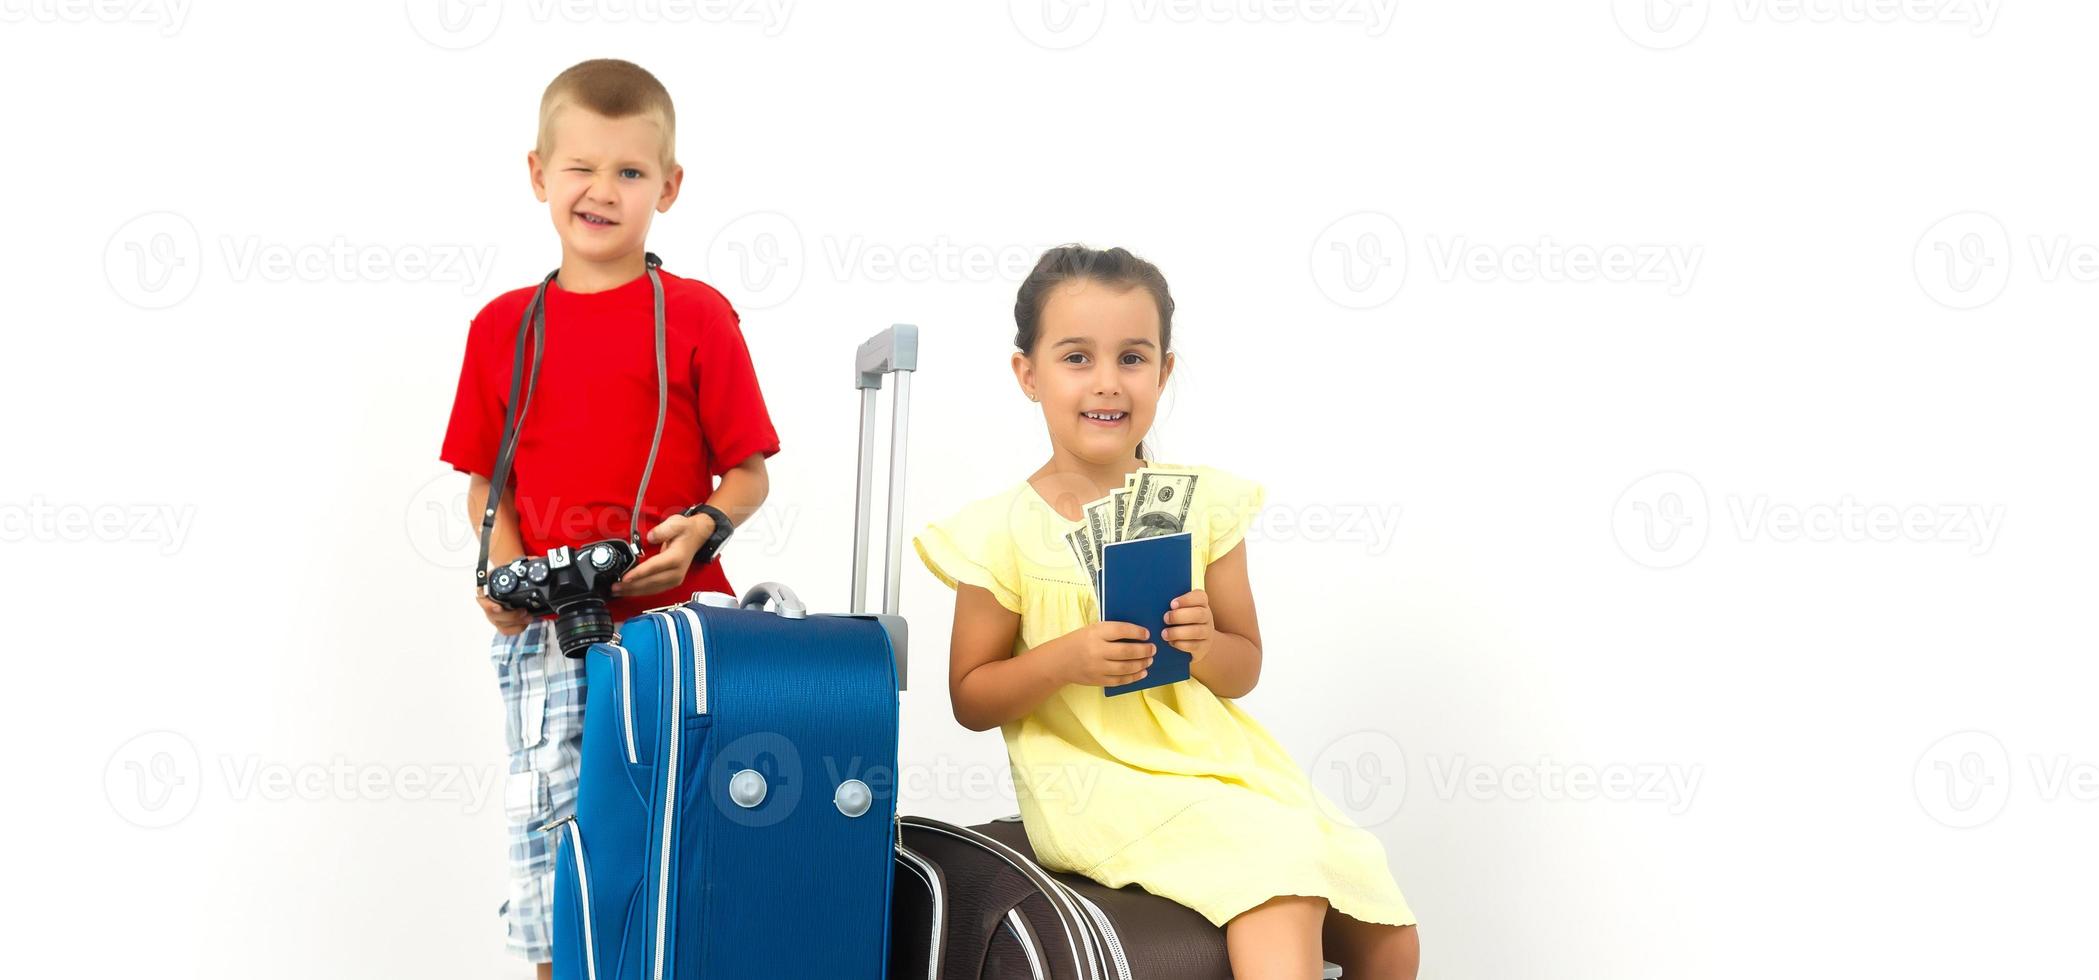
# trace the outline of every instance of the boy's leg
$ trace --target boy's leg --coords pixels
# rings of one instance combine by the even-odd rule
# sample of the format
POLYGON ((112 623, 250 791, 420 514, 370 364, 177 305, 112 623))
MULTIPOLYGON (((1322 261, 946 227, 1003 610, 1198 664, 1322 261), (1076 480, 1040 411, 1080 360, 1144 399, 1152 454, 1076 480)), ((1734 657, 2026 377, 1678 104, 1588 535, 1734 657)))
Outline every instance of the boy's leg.
POLYGON ((579 767, 583 709, 585 694, 583 660, 565 658, 551 643, 552 623, 538 619, 515 637, 496 636, 492 650, 505 706, 509 765, 504 790, 509 847, 510 895, 499 911, 505 922, 509 950, 540 966, 540 976, 547 977, 552 954, 553 840, 540 828, 573 811, 579 767))

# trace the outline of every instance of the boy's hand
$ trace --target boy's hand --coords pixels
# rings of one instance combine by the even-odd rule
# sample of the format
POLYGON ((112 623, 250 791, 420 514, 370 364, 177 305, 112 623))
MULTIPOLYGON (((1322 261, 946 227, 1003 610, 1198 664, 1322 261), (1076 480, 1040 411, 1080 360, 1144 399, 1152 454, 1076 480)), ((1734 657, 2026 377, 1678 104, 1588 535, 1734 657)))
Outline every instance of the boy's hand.
POLYGON ((1190 654, 1192 664, 1201 660, 1208 653, 1214 634, 1213 619, 1206 592, 1195 590, 1176 598, 1165 616, 1166 627, 1161 636, 1172 646, 1190 654))
POLYGON ((527 611, 510 609, 497 603, 477 589, 476 598, 489 622, 504 636, 513 636, 522 632, 531 621, 531 614, 527 611))
POLYGON ((697 552, 714 530, 714 519, 709 515, 702 513, 689 518, 679 515, 668 517, 645 536, 650 543, 660 545, 662 550, 637 565, 611 588, 615 596, 638 596, 654 594, 672 588, 684 579, 697 552))

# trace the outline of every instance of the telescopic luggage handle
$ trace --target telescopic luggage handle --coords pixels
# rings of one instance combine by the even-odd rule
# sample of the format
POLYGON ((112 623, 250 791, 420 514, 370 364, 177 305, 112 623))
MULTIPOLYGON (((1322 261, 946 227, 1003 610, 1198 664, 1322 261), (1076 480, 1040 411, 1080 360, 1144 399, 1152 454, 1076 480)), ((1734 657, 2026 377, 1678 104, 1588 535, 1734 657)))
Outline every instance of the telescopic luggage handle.
POLYGON ((904 501, 910 382, 917 365, 918 331, 914 324, 895 324, 859 345, 855 360, 855 387, 860 390, 859 442, 854 521, 851 590, 851 614, 868 614, 866 567, 872 509, 872 491, 877 393, 887 375, 896 375, 891 412, 890 458, 886 495, 885 548, 882 609, 879 617, 891 634, 896 653, 900 690, 905 683, 905 625, 899 614, 904 501))
POLYGON ((856 614, 866 613, 866 565, 870 519, 877 395, 885 375, 897 375, 892 404, 891 459, 888 472, 883 613, 898 614, 903 514, 903 484, 907 455, 907 425, 910 383, 917 359, 917 328, 910 324, 897 324, 863 342, 856 353, 856 386, 861 392, 859 451, 856 491, 851 611, 856 614))

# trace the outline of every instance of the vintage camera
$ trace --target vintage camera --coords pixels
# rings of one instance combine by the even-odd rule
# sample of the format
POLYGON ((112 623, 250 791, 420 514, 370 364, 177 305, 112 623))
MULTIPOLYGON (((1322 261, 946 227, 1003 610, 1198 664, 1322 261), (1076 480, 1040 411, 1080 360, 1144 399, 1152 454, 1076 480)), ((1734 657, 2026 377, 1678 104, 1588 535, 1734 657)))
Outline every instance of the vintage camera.
POLYGON ((565 546, 551 549, 545 557, 521 557, 495 570, 488 579, 487 593, 492 600, 508 608, 556 616, 555 640, 563 655, 573 658, 582 656, 592 644, 613 640, 618 633, 607 606, 611 586, 636 564, 639 555, 628 540, 606 539, 572 550, 565 546))

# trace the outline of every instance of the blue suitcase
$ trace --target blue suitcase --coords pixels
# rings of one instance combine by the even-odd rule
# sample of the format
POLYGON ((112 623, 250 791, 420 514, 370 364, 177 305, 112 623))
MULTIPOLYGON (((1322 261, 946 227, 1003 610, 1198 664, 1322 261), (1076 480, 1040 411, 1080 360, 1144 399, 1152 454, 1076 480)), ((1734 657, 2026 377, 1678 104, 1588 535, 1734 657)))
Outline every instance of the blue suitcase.
POLYGON ((770 977, 881 980, 886 972, 895 853, 900 838, 895 798, 900 694, 907 644, 904 621, 896 615, 908 382, 915 363, 915 329, 901 324, 870 340, 859 352, 862 436, 854 547, 853 614, 808 614, 791 590, 771 582, 750 590, 743 600, 709 592, 627 621, 616 640, 589 650, 580 782, 574 812, 547 827, 555 860, 553 975, 560 980, 687 980, 770 977), (888 573, 882 614, 864 614, 866 532, 875 393, 887 373, 897 377, 889 488, 888 573))

